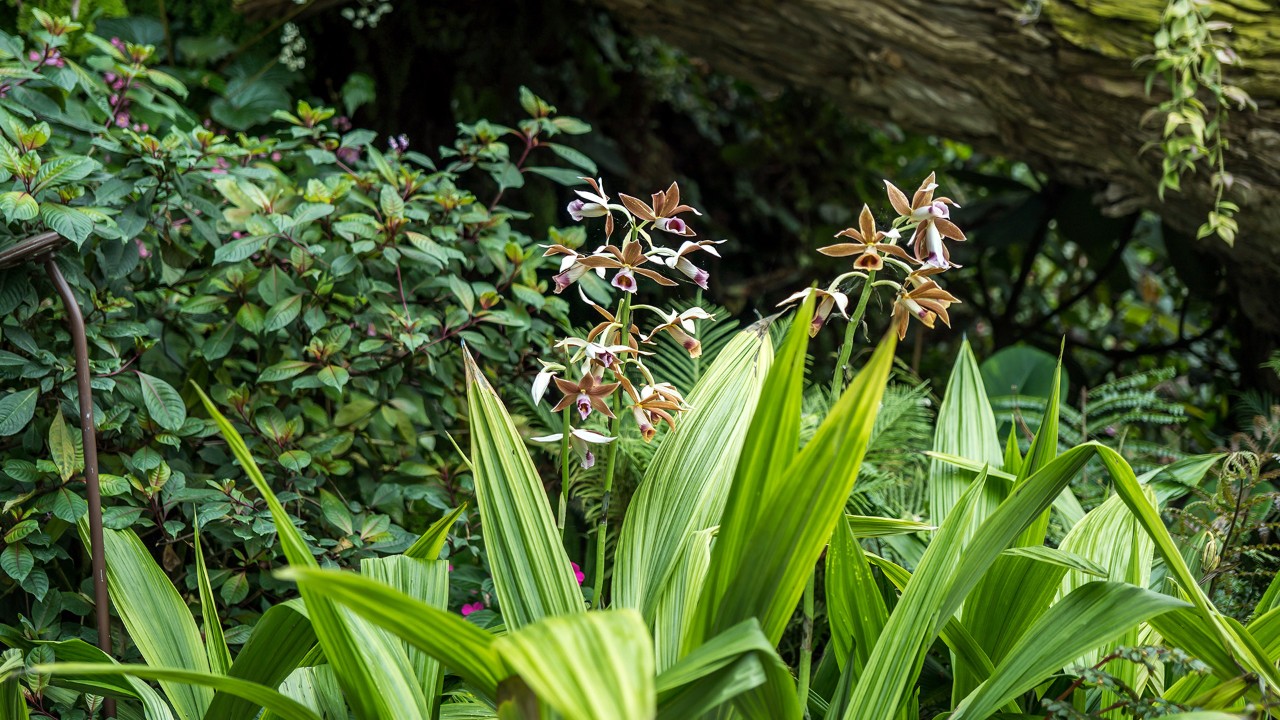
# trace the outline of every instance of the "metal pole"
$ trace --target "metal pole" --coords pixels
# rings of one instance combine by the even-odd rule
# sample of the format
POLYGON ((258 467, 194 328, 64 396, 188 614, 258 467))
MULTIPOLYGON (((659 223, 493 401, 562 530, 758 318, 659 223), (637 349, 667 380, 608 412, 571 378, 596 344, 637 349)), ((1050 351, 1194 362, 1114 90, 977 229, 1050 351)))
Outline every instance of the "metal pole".
MULTIPOLYGON (((89 511, 91 558, 99 648, 110 657, 112 649, 110 630, 109 604, 103 538, 102 509, 87 340, 82 312, 69 285, 54 260, 53 253, 63 240, 57 233, 49 232, 26 239, 12 247, 0 252, 0 268, 18 267, 28 261, 43 261, 47 273, 62 299, 74 347, 80 418, 83 440, 85 466, 84 473, 89 511)), ((109 718, 115 716, 115 700, 104 698, 103 715, 109 718)))

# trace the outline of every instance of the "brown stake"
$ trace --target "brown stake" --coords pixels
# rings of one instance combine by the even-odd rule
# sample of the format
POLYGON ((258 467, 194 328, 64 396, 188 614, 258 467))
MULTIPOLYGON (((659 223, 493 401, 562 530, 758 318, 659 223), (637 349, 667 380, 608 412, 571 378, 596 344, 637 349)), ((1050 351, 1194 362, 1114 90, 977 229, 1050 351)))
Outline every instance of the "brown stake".
MULTIPOLYGON (((62 299, 74 347, 80 418, 83 440, 85 468, 84 472, 89 510, 91 557, 99 647, 106 655, 111 655, 110 616, 103 541, 102 510, 93 409, 91 381, 86 332, 82 313, 70 286, 54 260, 53 253, 63 240, 57 233, 50 232, 28 238, 12 247, 0 252, 0 269, 16 267, 30 261, 43 262, 46 271, 62 299)), ((106 697, 103 707, 104 717, 115 717, 115 701, 106 697)))

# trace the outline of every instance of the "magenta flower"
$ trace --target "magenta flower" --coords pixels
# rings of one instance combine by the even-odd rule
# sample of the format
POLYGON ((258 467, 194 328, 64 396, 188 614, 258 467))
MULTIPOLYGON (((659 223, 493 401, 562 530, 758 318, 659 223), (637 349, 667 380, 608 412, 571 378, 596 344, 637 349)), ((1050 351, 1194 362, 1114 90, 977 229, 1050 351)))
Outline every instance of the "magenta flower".
POLYGON ((582 571, 579 565, 575 562, 570 562, 578 584, 582 585, 585 579, 585 575, 582 571))
POLYGON ((485 609, 484 603, 480 601, 474 602, 476 603, 464 604, 461 608, 461 615, 465 617, 471 614, 485 609))
POLYGON ((145 259, 151 256, 151 253, 141 239, 135 238, 135 242, 138 249, 138 253, 140 258, 145 259))

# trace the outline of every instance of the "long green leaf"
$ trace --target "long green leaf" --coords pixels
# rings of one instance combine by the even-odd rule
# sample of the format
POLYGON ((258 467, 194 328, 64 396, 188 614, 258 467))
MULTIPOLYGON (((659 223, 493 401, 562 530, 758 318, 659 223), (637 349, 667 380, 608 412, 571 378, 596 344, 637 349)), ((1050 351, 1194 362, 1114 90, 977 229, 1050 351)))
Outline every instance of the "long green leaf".
MULTIPOLYGON (((448 597, 448 562, 441 560, 420 560, 403 555, 361 560, 361 573, 365 576, 385 584, 419 601, 443 611, 447 609, 448 597)), ((437 704, 442 686, 443 676, 439 661, 401 640, 405 645, 405 650, 424 693, 433 706, 437 704)))
MULTIPOLYGON (((236 656, 227 673, 229 676, 260 683, 269 687, 276 687, 302 664, 309 651, 316 646, 317 638, 301 598, 273 605, 260 617, 247 641, 236 656)), ((259 706, 244 698, 217 691, 205 715, 206 720, 253 720, 258 714, 259 706)))
MULTIPOLYGON (((767 495, 739 505, 741 512, 726 511, 712 556, 712 564, 699 610, 700 622, 695 623, 690 638, 706 638, 751 617, 758 618, 767 638, 777 643, 797 604, 805 585, 837 522, 843 517, 843 506, 857 477, 892 364, 897 335, 891 332, 880 344, 810 440, 778 476, 763 483, 767 495), (743 549, 736 557, 718 552, 729 537, 736 539, 732 544, 743 549)), ((769 472, 775 465, 762 462, 756 471, 769 472)), ((803 373, 803 356, 791 372, 803 373)))
MULTIPOLYGON (((629 505, 618 540, 613 576, 612 606, 636 608, 653 624, 659 605, 667 601, 669 583, 676 582, 676 567, 694 533, 718 525, 739 457, 773 354, 764 324, 737 333, 698 382, 687 399, 692 409, 683 416, 674 432, 663 441, 629 505)), ((673 639, 658 639, 670 648, 673 639)))
POLYGON ((1246 632, 1242 635, 1236 628, 1237 623, 1219 613, 1199 586, 1160 517, 1159 513, 1137 481, 1132 469, 1121 455, 1104 446, 1096 445, 1097 451, 1111 475, 1117 493, 1155 543, 1156 550, 1164 560, 1168 573, 1194 605, 1205 630, 1216 636, 1223 651, 1247 671, 1256 674, 1272 687, 1280 687, 1280 672, 1258 647, 1256 641, 1246 632))
POLYGON ((991 676, 958 706, 950 720, 981 720, 988 717, 1008 701, 1043 682, 1047 677, 1088 651, 1116 637, 1137 624, 1153 616, 1189 605, 1174 598, 1127 584, 1108 581, 1095 581, 1079 586, 1055 605, 1030 627, 1018 643, 997 666, 991 676))
MULTIPOLYGON (((133 531, 104 529, 103 537, 109 595, 129 635, 146 661, 153 665, 206 673, 210 672, 207 654, 194 618, 174 586, 133 531)), ((208 687, 188 684, 162 679, 160 684, 180 720, 201 720, 214 694, 208 687)), ((78 524, 82 540, 88 545, 88 516, 81 518, 78 524)))
POLYGON ((856 515, 846 515, 846 521, 855 536, 859 538, 876 538, 930 531, 938 529, 928 524, 912 520, 856 515))
MULTIPOLYGON (((976 359, 966 338, 962 343, 950 375, 937 417, 933 448, 935 452, 962 457, 973 461, 980 470, 983 465, 999 470, 1003 459, 994 416, 976 359)), ((959 468, 936 458, 931 459, 928 484, 930 519, 935 526, 940 524, 976 475, 976 471, 959 468)), ((985 492, 987 504, 991 510, 1003 499, 991 484, 985 492)))
POLYGON ((471 452, 476 498, 485 532, 485 540, 490 568, 503 619, 509 628, 515 629, 549 616, 583 612, 582 597, 560 539, 543 486, 523 441, 498 397, 468 352, 464 350, 472 444, 471 452))
POLYGON ((27 706, 18 677, 25 667, 25 663, 22 651, 17 649, 12 649, 4 652, 0 659, 0 718, 7 720, 27 720, 29 715, 27 706))
POLYGON ((694 619, 710 559, 715 529, 697 531, 684 546, 677 560, 676 568, 663 590, 655 611, 654 632, 655 656, 659 673, 670 667, 681 657, 684 640, 694 619))
MULTIPOLYGON (((145 682, 133 677, 102 676, 78 677, 74 675, 60 675, 52 678, 50 684, 55 687, 66 688, 74 692, 121 698, 131 698, 140 701, 146 720, 174 720, 171 709, 158 692, 145 682)), ((115 663, 116 661, 101 650, 78 638, 61 641, 34 641, 31 646, 41 645, 52 649, 56 662, 81 663, 115 663)))
POLYGON ((427 560, 436 560, 443 549, 449 533, 453 526, 466 509, 467 505, 464 503, 434 523, 402 554, 406 557, 427 560))
POLYGON ((530 687, 540 700, 548 704, 567 720, 594 720, 605 717, 620 720, 650 720, 656 713, 655 670, 651 640, 640 612, 630 609, 620 609, 546 618, 497 639, 493 646, 507 665, 530 687))
POLYGON ((273 689, 256 683, 221 675, 184 669, 145 665, 94 663, 56 663, 34 667, 35 672, 83 676, 104 675, 125 675, 147 680, 152 680, 171 685, 191 685, 211 691, 215 689, 240 696, 270 710, 286 720, 323 720, 313 711, 273 689))
MULTIPOLYGON (((304 586, 302 593, 312 625, 328 660, 333 666, 348 702, 359 720, 377 720, 392 716, 406 720, 429 717, 430 709, 401 645, 376 632, 368 623, 336 606, 326 597, 304 586)), ((282 550, 291 566, 298 568, 315 568, 317 564, 301 535, 265 479, 240 435, 200 388, 193 385, 232 452, 270 509, 282 550)))
POLYGON ((210 670, 217 674, 227 674, 231 664, 231 658, 220 621, 203 554, 198 519, 194 534, 194 550, 196 557, 196 571, 206 652, 210 670))
POLYGON ((1097 451, 1089 444, 1069 451, 1051 461, 1013 490, 1008 498, 974 531, 968 543, 963 541, 976 514, 986 476, 976 479, 943 523, 916 570, 885 627, 868 663, 876 672, 866 674, 857 685, 844 717, 850 719, 892 716, 905 701, 923 662, 923 655, 997 557, 1050 506, 1070 480, 1097 451))
POLYGON ((435 658, 478 690, 492 696, 497 692, 497 685, 507 674, 493 647, 494 637, 458 616, 428 605, 374 580, 347 572, 292 567, 279 573, 283 576, 295 580, 301 586, 341 603, 368 620, 435 658))
POLYGON ((831 649, 835 654, 839 668, 844 670, 851 657, 854 664, 852 680, 861 675, 872 650, 888 619, 887 607, 864 553, 847 518, 845 522, 837 523, 827 554, 826 577, 827 610, 831 634, 831 649))
MULTIPOLYGON (((341 687, 331 666, 327 665, 306 667, 298 667, 279 685, 280 692, 306 706, 327 720, 342 720, 347 717, 347 710, 342 696, 341 687)), ((277 714, 266 711, 259 720, 282 720, 277 714)))
MULTIPOLYGON (((704 644, 658 675, 656 682, 659 718, 674 720, 700 717, 749 690, 762 686, 776 676, 766 671, 766 665, 781 665, 780 659, 753 619, 733 627, 704 644)), ((793 687, 785 667, 781 675, 783 686, 777 694, 794 696, 793 687)), ((784 710, 771 716, 783 716, 788 711, 784 710)))

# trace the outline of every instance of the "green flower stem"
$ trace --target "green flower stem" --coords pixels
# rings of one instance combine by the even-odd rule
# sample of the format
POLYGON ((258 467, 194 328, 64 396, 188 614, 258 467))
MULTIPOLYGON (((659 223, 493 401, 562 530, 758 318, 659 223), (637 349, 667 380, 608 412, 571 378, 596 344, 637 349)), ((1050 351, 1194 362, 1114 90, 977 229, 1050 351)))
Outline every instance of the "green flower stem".
MULTIPOLYGON (((596 557, 593 601, 597 609, 603 609, 603 587, 605 574, 605 560, 608 517, 619 442, 622 410, 622 392, 617 392, 614 397, 614 418, 610 421, 609 435, 615 439, 609 446, 605 472, 601 511, 596 533, 596 557)), ((618 335, 618 344, 624 344, 630 327, 631 293, 624 293, 616 318, 619 326, 618 335)))
POLYGON ((566 519, 568 496, 570 465, 570 449, 571 416, 572 404, 563 410, 561 450, 560 454, 561 472, 561 479, 562 483, 558 510, 557 525, 563 544, 565 537, 566 519))
MULTIPOLYGON (((807 708, 812 665, 815 604, 815 571, 811 572, 804 591, 803 602, 802 640, 798 684, 798 695, 803 707, 807 708)), ((845 336, 840 351, 831 387, 833 403, 843 391, 844 387, 844 370, 849 361, 856 338, 856 332, 865 313, 875 281, 875 271, 870 271, 865 279, 857 306, 846 328, 845 336)))
POLYGON ((840 351, 837 366, 835 370, 832 385, 832 399, 839 397, 844 388, 844 372, 850 358, 855 339, 856 332, 865 313, 874 284, 876 272, 871 270, 864 282, 861 294, 853 315, 848 323, 844 339, 840 351))

